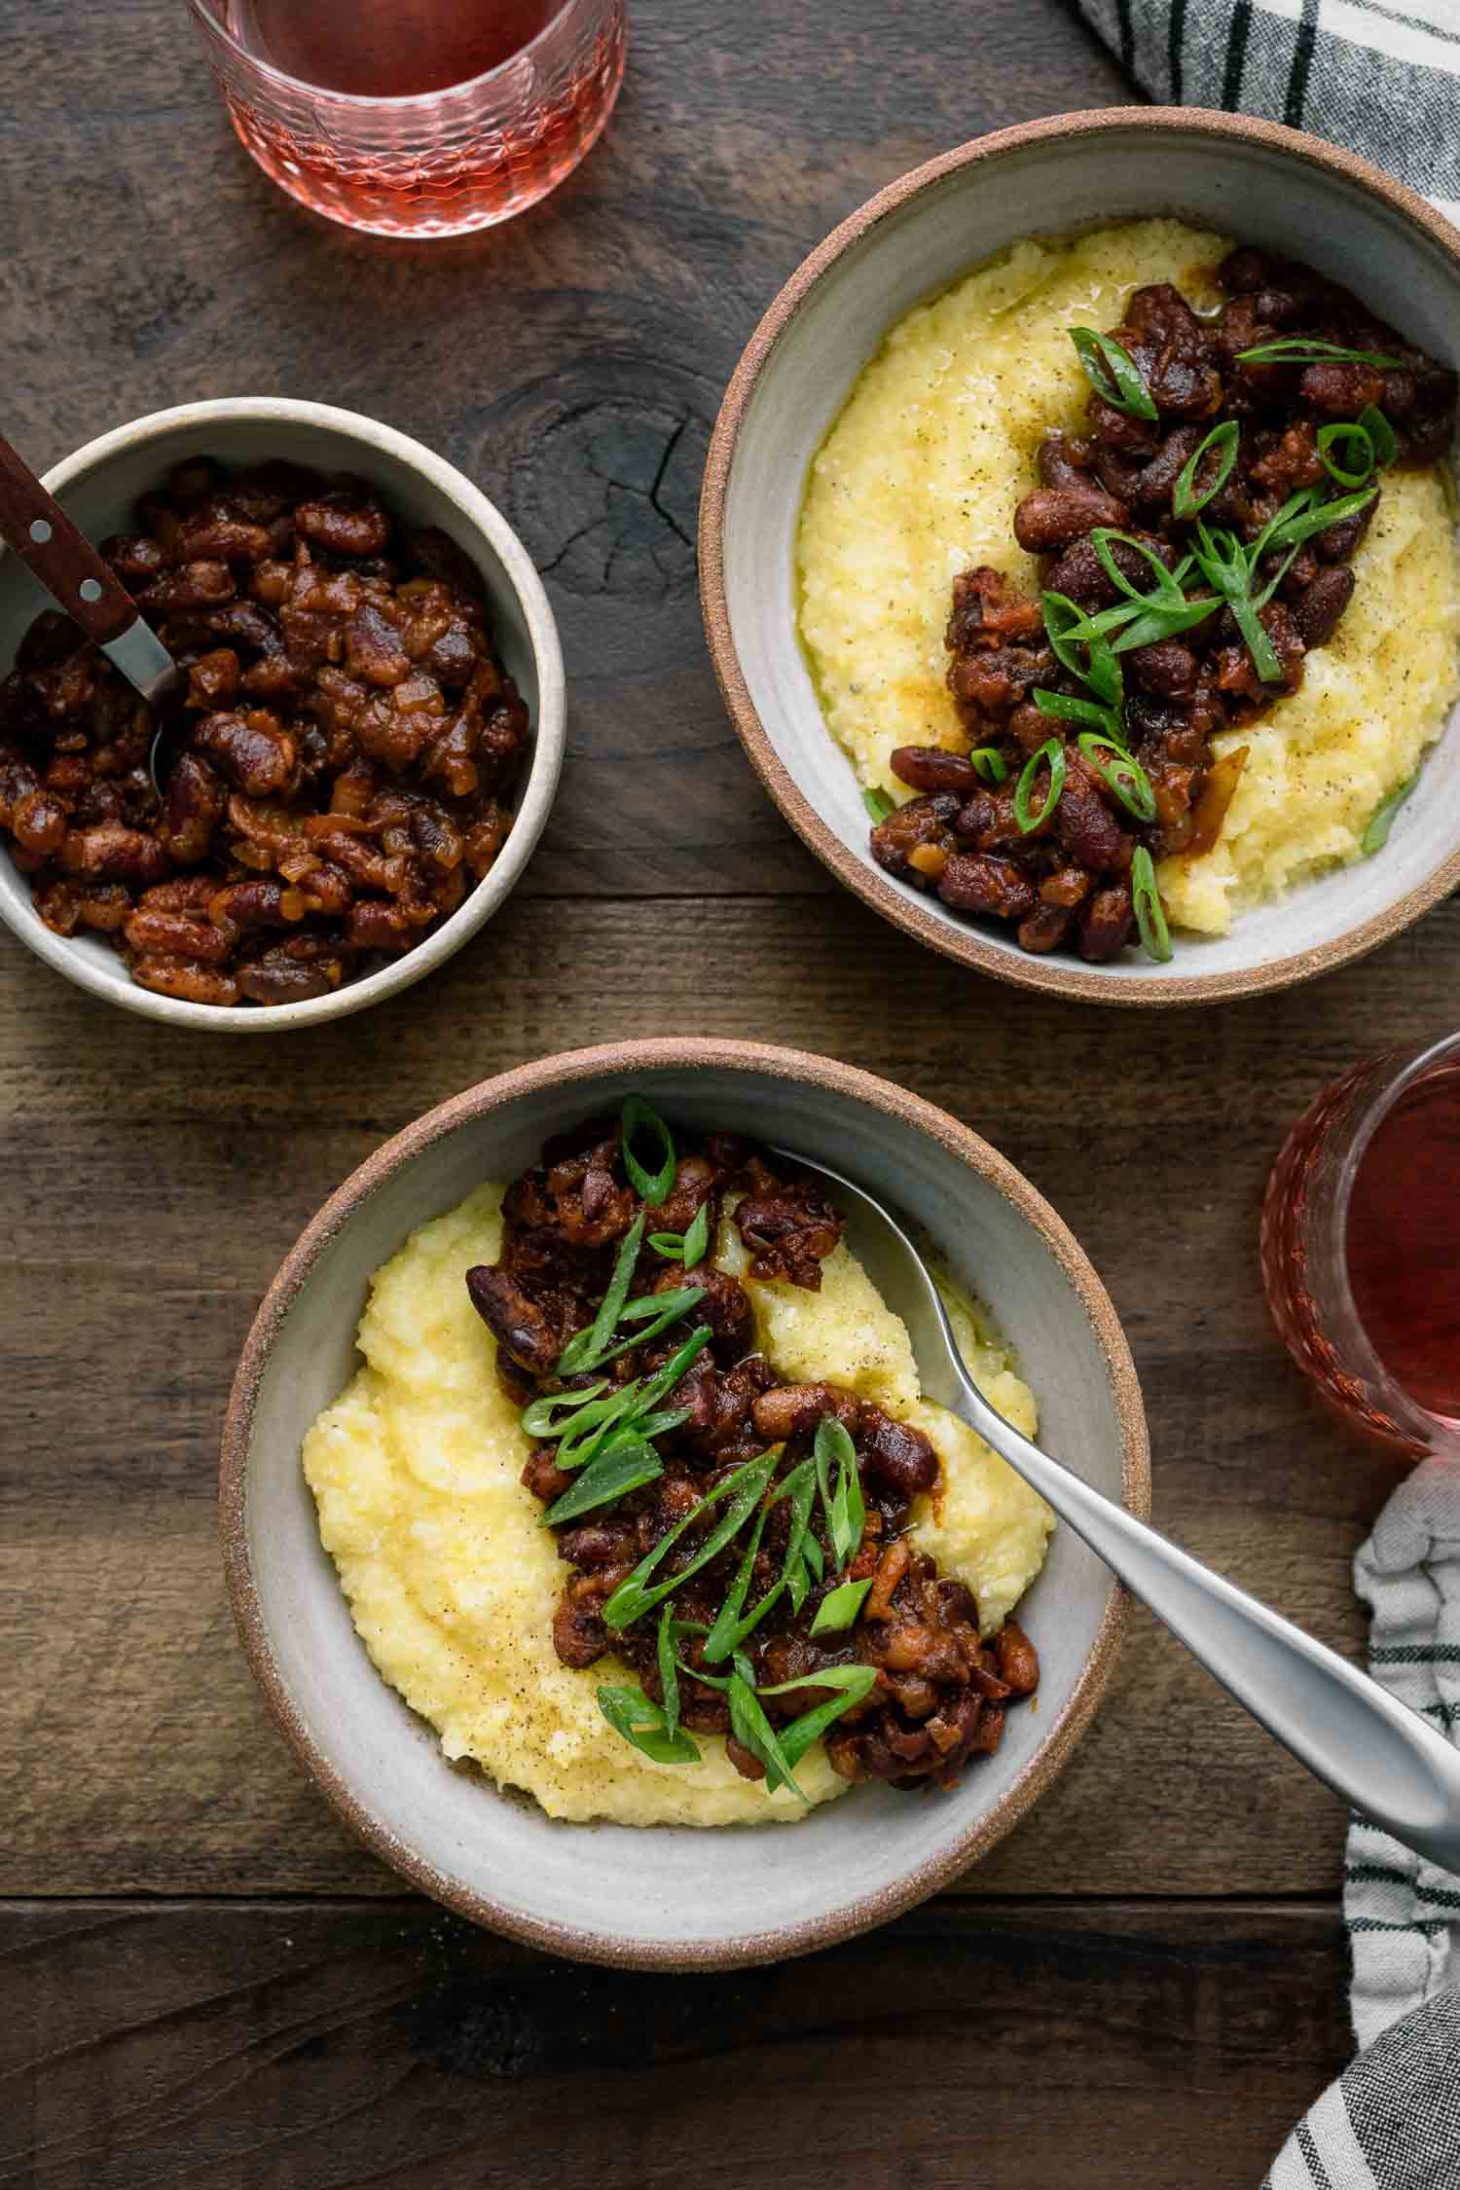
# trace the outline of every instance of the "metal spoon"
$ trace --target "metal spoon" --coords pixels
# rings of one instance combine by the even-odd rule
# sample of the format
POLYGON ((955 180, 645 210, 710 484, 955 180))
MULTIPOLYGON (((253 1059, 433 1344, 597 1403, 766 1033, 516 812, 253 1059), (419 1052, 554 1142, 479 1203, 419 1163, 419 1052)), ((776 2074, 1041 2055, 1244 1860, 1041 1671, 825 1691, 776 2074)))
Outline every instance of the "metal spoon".
POLYGON ((907 1325, 925 1394, 960 1417, 1014 1468, 1158 1617, 1246 1710, 1319 1779, 1407 1846, 1447 1870, 1460 1871, 1460 1752, 1361 1671, 1125 1511, 1016 1431, 982 1396, 961 1357, 943 1302, 919 1252, 888 1210, 841 1175, 788 1150, 780 1151, 801 1168, 826 1180, 848 1220, 849 1241, 881 1294, 907 1325))
POLYGON ((180 679, 179 668, 120 581, 10 444, 0 436, 0 534, 82 632, 102 649, 139 693, 155 707, 167 698, 180 679))

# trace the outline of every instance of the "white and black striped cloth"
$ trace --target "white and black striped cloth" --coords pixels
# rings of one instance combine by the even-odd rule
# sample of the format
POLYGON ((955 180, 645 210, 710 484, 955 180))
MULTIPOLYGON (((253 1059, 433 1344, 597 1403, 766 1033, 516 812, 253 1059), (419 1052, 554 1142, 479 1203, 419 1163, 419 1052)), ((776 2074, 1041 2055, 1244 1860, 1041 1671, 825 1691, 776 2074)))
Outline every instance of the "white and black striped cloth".
POLYGON ((1145 92, 1157 102, 1244 111, 1302 128, 1356 151, 1432 199, 1453 219, 1460 215, 1460 0, 1078 0, 1081 11, 1145 92))
MULTIPOLYGON (((1352 2013, 1360 2053, 1342 2078, 1327 2090, 1295 2129, 1272 2168, 1263 2190, 1460 2190, 1460 1879, 1422 1860, 1383 1832, 1355 1816, 1348 1835, 1343 1907, 1353 1956, 1352 2013)), ((1378 1680, 1453 1738, 1460 1739, 1460 1456, 1429 1459, 1395 1491, 1354 1565, 1357 1592, 1371 1607, 1370 1667, 1378 1680)))

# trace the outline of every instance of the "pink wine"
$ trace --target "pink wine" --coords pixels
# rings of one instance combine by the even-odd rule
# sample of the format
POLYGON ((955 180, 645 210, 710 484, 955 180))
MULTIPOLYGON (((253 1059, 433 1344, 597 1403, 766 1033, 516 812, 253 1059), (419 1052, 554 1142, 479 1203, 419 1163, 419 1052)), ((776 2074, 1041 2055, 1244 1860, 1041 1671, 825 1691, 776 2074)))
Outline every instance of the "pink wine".
POLYGON ((1350 1193, 1344 1246, 1351 1293, 1364 1330, 1386 1370, 1420 1407, 1445 1421, 1460 1421, 1460 1064, 1451 1064, 1418 1079, 1382 1118, 1361 1158, 1350 1193))
POLYGON ((326 90, 361 97, 416 96, 450 89, 503 64, 542 33, 561 10, 562 0, 233 0, 228 25, 247 53, 304 82, 326 90))

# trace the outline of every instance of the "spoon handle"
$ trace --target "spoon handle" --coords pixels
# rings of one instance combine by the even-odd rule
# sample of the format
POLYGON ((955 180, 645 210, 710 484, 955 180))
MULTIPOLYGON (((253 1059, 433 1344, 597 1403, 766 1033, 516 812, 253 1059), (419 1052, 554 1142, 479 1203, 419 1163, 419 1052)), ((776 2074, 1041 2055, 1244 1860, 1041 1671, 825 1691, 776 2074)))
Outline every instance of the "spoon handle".
POLYGON ((138 619, 138 608, 121 583, 7 440, 0 436, 0 534, 85 635, 100 646, 115 640, 138 619))
POLYGON ((1013 1429, 962 1374, 963 1403, 955 1409, 1023 1477, 1220 1682, 1274 1737, 1338 1794, 1408 1846, 1446 1870, 1460 1872, 1460 1752, 1363 1672, 1110 1501, 1013 1429))

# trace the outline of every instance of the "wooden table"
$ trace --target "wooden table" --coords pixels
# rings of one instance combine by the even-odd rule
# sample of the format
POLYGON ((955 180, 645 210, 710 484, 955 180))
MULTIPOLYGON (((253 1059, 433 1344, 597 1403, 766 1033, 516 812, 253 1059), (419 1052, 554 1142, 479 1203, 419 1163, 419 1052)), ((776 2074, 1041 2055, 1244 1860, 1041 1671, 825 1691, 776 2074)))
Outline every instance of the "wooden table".
POLYGON ((174 0, 37 0, 6 15, 4 427, 39 465, 125 418, 190 397, 273 390, 357 406, 439 447, 505 507, 549 581, 571 678, 571 758, 550 832, 507 912, 426 986, 364 1017, 269 1045, 163 1031, 83 997, 3 938, 4 1680, 0 2184, 47 2190, 452 2190, 468 2185, 856 2184, 1032 2190, 1075 2168, 1084 2190, 1253 2185, 1295 2115, 1348 2053, 1337 1900, 1342 1814, 1140 1616, 1100 1719, 1059 1785, 962 1893, 824 1958, 722 1979, 626 1977, 546 1963, 404 1896, 303 1782, 265 1716, 234 1642, 215 1548, 214 1461, 223 1394, 257 1298, 303 1220, 367 1150, 440 1098, 523 1059, 622 1032, 763 1035, 839 1055, 901 1080, 986 1131, 1052 1199, 1093 1253, 1128 1327, 1152 1419, 1158 1518, 1201 1553, 1350 1651, 1362 1642, 1348 1561, 1393 1476, 1324 1421, 1272 1335, 1257 1286, 1256 1219, 1264 1175, 1293 1115, 1355 1053, 1456 1021, 1460 905, 1323 984, 1222 1010, 1135 1016, 1063 1006, 977 980, 911 944, 832 886, 761 796, 722 715, 701 638, 691 548, 702 454, 725 379, 760 310, 809 246, 878 185, 935 151, 1004 122, 1121 97, 1118 73, 1059 0, 802 0, 662 0, 638 9, 625 96, 605 143, 544 208, 484 238, 411 250, 352 237, 296 212, 235 147, 174 0))

